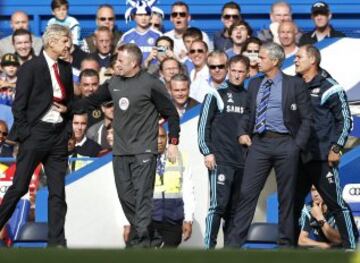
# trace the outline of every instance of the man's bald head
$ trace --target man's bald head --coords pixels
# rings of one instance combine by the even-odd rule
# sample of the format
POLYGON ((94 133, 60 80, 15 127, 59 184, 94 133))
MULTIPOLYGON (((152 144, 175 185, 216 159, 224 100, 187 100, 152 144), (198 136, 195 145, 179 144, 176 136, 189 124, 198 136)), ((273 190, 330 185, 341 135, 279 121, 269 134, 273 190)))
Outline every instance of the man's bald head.
POLYGON ((21 11, 17 11, 13 13, 11 17, 11 24, 10 24, 13 31, 17 30, 18 29, 24 29, 28 30, 29 28, 29 21, 28 16, 25 12, 21 11))

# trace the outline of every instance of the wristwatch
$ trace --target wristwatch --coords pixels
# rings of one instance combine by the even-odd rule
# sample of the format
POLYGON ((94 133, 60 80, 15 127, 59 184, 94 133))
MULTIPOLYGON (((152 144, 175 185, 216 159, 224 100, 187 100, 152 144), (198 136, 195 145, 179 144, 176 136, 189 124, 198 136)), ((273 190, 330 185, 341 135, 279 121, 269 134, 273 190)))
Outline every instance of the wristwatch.
POLYGON ((320 227, 323 227, 326 222, 326 220, 322 219, 317 221, 320 227))
POLYGON ((341 150, 341 147, 339 145, 335 144, 331 146, 331 149, 334 153, 339 154, 341 150))

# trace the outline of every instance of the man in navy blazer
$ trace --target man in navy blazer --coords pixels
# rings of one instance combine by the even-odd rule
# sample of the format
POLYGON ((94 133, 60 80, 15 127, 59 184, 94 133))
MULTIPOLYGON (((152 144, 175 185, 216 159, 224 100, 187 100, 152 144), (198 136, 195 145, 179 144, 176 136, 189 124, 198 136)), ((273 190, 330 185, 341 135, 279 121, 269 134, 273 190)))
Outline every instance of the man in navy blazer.
POLYGON ((255 210, 260 193, 272 168, 275 169, 279 199, 279 238, 278 242, 280 246, 293 246, 295 242, 293 235, 293 212, 295 185, 299 155, 299 151, 304 149, 310 134, 310 127, 312 116, 310 100, 303 81, 299 78, 286 75, 282 73, 280 68, 285 56, 283 48, 276 43, 267 43, 261 47, 259 55, 259 66, 264 75, 253 79, 249 85, 247 103, 244 116, 239 126, 239 143, 248 146, 248 153, 245 163, 244 177, 240 193, 239 203, 236 208, 235 223, 238 227, 234 229, 228 243, 224 246, 233 247, 240 247, 244 244, 255 210))
POLYGON ((70 64, 59 59, 69 51, 70 45, 70 33, 67 28, 59 25, 51 25, 46 30, 43 37, 44 49, 40 55, 22 65, 18 72, 15 100, 12 108, 15 120, 10 134, 10 138, 20 143, 16 166, 17 167, 12 186, 7 190, 0 208, 0 230, 12 215, 18 201, 27 191, 34 170, 41 162, 44 166, 49 188, 49 196, 48 223, 49 227, 48 242, 49 246, 66 246, 66 241, 64 233, 64 226, 67 207, 65 200, 64 180, 67 166, 67 144, 69 133, 66 128, 70 119, 69 113, 73 96, 72 70, 70 64))

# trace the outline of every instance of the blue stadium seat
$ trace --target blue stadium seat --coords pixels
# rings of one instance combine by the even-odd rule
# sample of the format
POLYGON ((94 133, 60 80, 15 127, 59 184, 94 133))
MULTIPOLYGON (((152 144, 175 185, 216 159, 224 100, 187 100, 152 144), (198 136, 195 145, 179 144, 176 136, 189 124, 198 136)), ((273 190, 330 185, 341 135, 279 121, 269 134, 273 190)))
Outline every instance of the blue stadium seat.
POLYGON ((23 247, 47 247, 48 235, 48 224, 46 223, 31 222, 24 225, 21 230, 19 235, 18 236, 13 242, 13 247, 18 247, 16 248, 23 247))
POLYGON ((271 249, 276 248, 278 247, 277 243, 278 239, 278 224, 272 223, 253 223, 250 228, 249 231, 245 245, 243 246, 244 248, 259 249, 271 249))

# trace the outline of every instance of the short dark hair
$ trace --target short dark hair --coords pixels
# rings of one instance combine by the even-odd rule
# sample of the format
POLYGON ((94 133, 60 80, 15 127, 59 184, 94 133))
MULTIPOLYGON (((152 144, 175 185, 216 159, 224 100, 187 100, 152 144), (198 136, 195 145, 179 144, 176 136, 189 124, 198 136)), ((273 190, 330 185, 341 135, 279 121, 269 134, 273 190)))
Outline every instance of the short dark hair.
POLYGON ((190 27, 186 29, 182 37, 183 41, 186 37, 191 37, 196 38, 200 40, 204 40, 203 39, 202 31, 199 28, 195 27, 190 27))
POLYGON ((87 54, 82 60, 80 64, 81 67, 85 60, 86 61, 91 61, 95 62, 99 65, 99 69, 100 67, 98 60, 91 54, 87 54))
POLYGON ((303 48, 304 48, 308 56, 311 56, 315 58, 315 62, 317 67, 319 68, 320 67, 321 59, 321 54, 318 48, 313 45, 309 44, 304 45, 300 47, 303 48))
POLYGON ((170 37, 163 35, 158 38, 157 39, 155 43, 155 46, 157 46, 160 41, 163 40, 164 40, 170 43, 170 49, 173 50, 174 48, 174 43, 173 39, 170 38, 170 37))
POLYGON ((134 59, 138 66, 141 66, 143 57, 142 53, 140 49, 136 44, 131 43, 128 43, 120 45, 117 49, 118 52, 123 51, 125 51, 131 55, 134 59))
POLYGON ((249 37, 245 42, 242 49, 242 52, 245 52, 249 44, 253 43, 259 45, 260 48, 262 44, 262 42, 259 38, 255 37, 249 37))
POLYGON ((240 62, 244 64, 247 70, 249 69, 250 65, 250 61, 248 57, 241 55, 236 55, 231 58, 230 59, 228 63, 229 67, 233 64, 236 63, 240 62))
POLYGON ((52 0, 51 5, 51 9, 54 10, 56 8, 58 8, 64 5, 65 5, 67 9, 69 8, 69 4, 67 0, 52 0))
POLYGON ((166 57, 162 62, 161 60, 159 67, 160 71, 164 70, 163 69, 164 62, 165 64, 168 61, 172 60, 176 62, 178 66, 180 71, 182 70, 182 64, 176 59, 172 57, 166 57))
POLYGON ((99 75, 97 71, 93 69, 85 69, 82 71, 81 72, 79 76, 79 80, 80 82, 82 78, 85 77, 91 77, 96 76, 99 81, 99 75))
POLYGON ((189 7, 185 2, 181 1, 177 1, 175 2, 171 5, 171 9, 172 11, 173 7, 178 6, 182 6, 186 7, 187 13, 189 13, 189 7))
POLYGON ((32 41, 32 37, 31 32, 25 29, 20 28, 20 29, 15 30, 12 35, 12 43, 14 43, 14 40, 16 36, 27 35, 29 35, 31 43, 32 41))
POLYGON ((222 6, 221 13, 223 13, 226 8, 231 9, 236 9, 240 12, 238 13, 241 13, 241 9, 239 5, 235 2, 233 1, 231 1, 226 3, 222 6))
POLYGON ((206 50, 206 53, 209 49, 208 46, 206 42, 202 40, 196 40, 194 41, 193 41, 191 45, 192 45, 197 42, 199 42, 203 44, 206 50))
POLYGON ((245 26, 248 32, 248 35, 251 36, 253 32, 252 28, 251 27, 246 21, 242 20, 238 20, 236 21, 230 26, 229 31, 229 33, 230 37, 232 33, 235 28, 242 25, 245 26))

